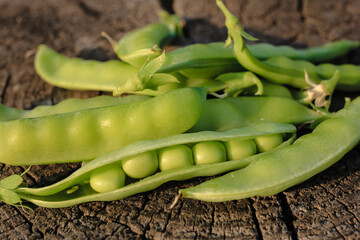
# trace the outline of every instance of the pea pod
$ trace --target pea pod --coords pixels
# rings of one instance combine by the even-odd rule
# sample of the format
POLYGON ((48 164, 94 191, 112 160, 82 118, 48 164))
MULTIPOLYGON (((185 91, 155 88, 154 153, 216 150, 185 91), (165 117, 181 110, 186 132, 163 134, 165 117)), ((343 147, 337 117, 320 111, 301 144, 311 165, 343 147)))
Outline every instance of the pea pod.
MULTIPOLYGON (((173 50, 173 51, 167 53, 165 64, 159 71, 160 72, 168 73, 178 71, 189 77, 200 77, 211 78, 223 73, 244 70, 236 59, 232 46, 224 46, 223 42, 212 42, 214 43, 202 44, 194 44, 173 50)), ((258 59, 265 60, 278 56, 286 57, 292 59, 303 60, 313 62, 322 62, 331 60, 343 55, 355 48, 359 47, 359 41, 340 40, 340 41, 331 42, 323 45, 304 49, 296 49, 289 46, 276 46, 266 43, 252 44, 247 46, 251 54, 258 59)), ((330 78, 329 76, 324 78, 330 78)))
POLYGON ((125 35, 118 43, 114 45, 114 49, 119 58, 124 61, 134 66, 138 67, 142 67, 145 63, 161 54, 161 47, 168 42, 178 35, 181 35, 182 22, 177 16, 169 14, 165 12, 161 12, 159 16, 163 19, 159 23, 149 24, 142 28, 136 30, 125 35))
POLYGON ((179 190, 183 197, 215 202, 232 200, 250 197, 258 195, 274 195, 290 187, 300 183, 306 180, 329 167, 340 159, 349 151, 360 142, 360 98, 358 97, 348 106, 338 112, 330 118, 324 121, 317 126, 312 133, 300 137, 293 144, 277 150, 260 155, 256 155, 255 160, 245 168, 230 173, 216 179, 205 182, 192 188, 179 190))
POLYGON ((88 109, 76 112, 53 115, 36 118, 20 119, 9 121, 0 122, 0 144, 3 146, 0 151, 0 162, 13 165, 26 165, 71 162, 91 160, 105 153, 135 141, 143 139, 152 139, 183 132, 193 126, 200 117, 205 99, 205 95, 203 89, 187 88, 175 90, 163 95, 143 101, 100 108, 88 109))
POLYGON ((327 115, 326 113, 312 110, 292 99, 280 97, 239 97, 235 98, 215 99, 210 99, 206 101, 203 112, 199 120, 189 131, 192 132, 209 130, 216 131, 223 131, 248 125, 252 122, 263 120, 281 123, 300 124, 313 121, 327 115))
POLYGON ((228 35, 227 44, 233 43, 233 47, 236 58, 243 67, 275 83, 284 84, 299 88, 304 88, 311 87, 304 75, 304 68, 313 82, 320 83, 323 79, 328 79, 335 75, 337 71, 340 76, 338 84, 336 86, 337 89, 348 91, 356 91, 360 89, 360 67, 358 66, 348 64, 339 66, 328 64, 316 66, 309 62, 300 60, 296 61, 285 57, 274 57, 262 62, 253 55, 252 55, 244 41, 243 37, 250 40, 256 40, 254 38, 245 32, 235 16, 231 14, 224 4, 221 0, 217 0, 217 4, 223 13, 226 19, 225 24, 228 30, 228 35))
POLYGON ((18 119, 23 118, 32 118, 65 113, 74 112, 87 109, 103 107, 121 104, 125 104, 144 100, 149 99, 149 97, 137 95, 130 95, 125 97, 117 98, 109 96, 104 95, 102 96, 98 96, 91 98, 86 99, 82 99, 74 98, 66 99, 55 105, 44 105, 38 106, 31 110, 22 110, 15 108, 8 107, 0 103, 0 121, 5 121, 18 119))
POLYGON ((231 47, 224 47, 223 43, 211 43, 207 44, 195 44, 176 49, 170 52, 166 53, 166 57, 164 65, 157 72, 168 73, 179 71, 188 77, 193 77, 210 78, 226 72, 238 71, 243 69, 234 56, 233 52, 231 47))
MULTIPOLYGON (((293 97, 291 91, 286 87, 282 85, 272 83, 265 80, 262 80, 261 83, 262 83, 263 91, 262 96, 281 97, 292 99, 293 97)), ((251 93, 249 94, 255 95, 258 90, 258 88, 257 88, 252 91, 248 91, 251 93)))
POLYGON ((215 140, 220 141, 224 141, 234 139, 251 139, 257 136, 278 133, 293 133, 297 130, 294 126, 286 124, 279 124, 263 121, 238 129, 233 129, 226 132, 199 132, 195 133, 174 135, 159 139, 138 141, 106 154, 94 160, 83 166, 68 177, 54 184, 40 188, 34 188, 20 187, 12 191, 19 197, 40 206, 53 208, 70 206, 84 202, 97 201, 109 201, 124 198, 142 192, 151 190, 166 182, 174 180, 179 181, 199 176, 208 176, 218 174, 243 167, 250 163, 252 158, 248 158, 244 161, 240 159, 213 164, 199 165, 166 170, 113 191, 103 193, 99 193, 92 190, 87 182, 92 172, 101 167, 120 164, 124 158, 145 152, 181 144, 215 140))
POLYGON ((265 60, 277 56, 281 56, 285 57, 296 60, 294 59, 309 61, 315 63, 330 61, 342 56, 349 52, 349 51, 359 47, 360 43, 359 41, 343 40, 338 40, 321 45, 308 48, 300 49, 292 48, 294 47, 284 45, 276 46, 266 43, 261 43, 248 45, 249 51, 257 58, 261 60, 265 60))
POLYGON ((120 92, 126 92, 130 93, 136 91, 137 94, 152 95, 158 95, 157 91, 151 90, 161 88, 163 84, 172 85, 175 83, 175 87, 171 87, 165 86, 165 89, 170 90, 177 88, 177 78, 172 75, 164 73, 155 73, 163 63, 164 55, 150 61, 141 68, 134 67, 127 63, 116 60, 112 60, 101 62, 94 60, 86 60, 79 58, 69 58, 51 49, 44 45, 40 45, 36 54, 35 61, 35 70, 43 80, 55 86, 72 90, 91 90, 113 92, 117 95, 118 89, 125 89, 120 92))
POLYGON ((112 91, 118 86, 138 72, 139 68, 135 67, 123 62, 116 60, 110 60, 105 62, 101 62, 94 60, 86 60, 79 58, 69 58, 55 51, 44 45, 39 45, 35 58, 35 70, 43 80, 55 86, 68 89, 83 90, 112 91))

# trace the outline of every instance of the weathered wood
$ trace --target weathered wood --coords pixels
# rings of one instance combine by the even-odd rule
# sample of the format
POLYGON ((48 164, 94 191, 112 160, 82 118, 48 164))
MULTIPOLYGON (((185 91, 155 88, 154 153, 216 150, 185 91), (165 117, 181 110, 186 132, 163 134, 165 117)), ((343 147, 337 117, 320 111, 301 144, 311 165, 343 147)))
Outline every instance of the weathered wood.
MULTIPOLYGON (((181 198, 172 210, 170 207, 180 188, 192 186, 206 180, 201 178, 180 182, 171 182, 152 191, 117 201, 87 203, 63 209, 47 209, 35 206, 33 211, 0 203, 0 239, 120 239, 225 239, 360 239, 360 148, 358 146, 331 168, 303 183, 275 196, 261 197, 221 203, 209 203, 181 198)), ((93 91, 70 91, 50 86, 37 75, 33 67, 34 50, 41 42, 66 55, 101 60, 116 58, 108 42, 99 36, 102 31, 108 32, 115 40, 119 39, 127 32, 157 20, 156 11, 161 8, 161 2, 186 20, 185 37, 178 44, 198 42, 223 41, 226 37, 223 17, 212 0, 176 0, 166 2, 157 0, 145 1, 118 1, 112 0, 100 1, 90 0, 42 1, 2 0, 0 4, 0 101, 8 106, 29 109, 41 104, 53 104, 70 97, 84 98, 105 93, 93 91)), ((227 0, 228 7, 239 17, 246 29, 264 42, 297 46, 313 46, 342 38, 360 40, 360 0, 330 1, 311 1, 307 0, 291 1, 270 0, 244 1, 227 0)), ((43 186, 64 178, 78 168, 79 164, 33 166, 25 176, 25 181, 31 186, 43 186)), ((11 174, 23 172, 27 167, 16 167, 0 164, 0 179, 11 174)), ((360 64, 360 48, 335 62, 360 64)))

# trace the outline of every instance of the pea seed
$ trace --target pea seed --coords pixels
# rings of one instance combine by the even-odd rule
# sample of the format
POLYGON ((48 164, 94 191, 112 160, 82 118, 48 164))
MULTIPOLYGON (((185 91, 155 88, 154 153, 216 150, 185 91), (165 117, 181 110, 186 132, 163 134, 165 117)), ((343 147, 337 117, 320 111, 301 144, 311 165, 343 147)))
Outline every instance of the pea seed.
POLYGON ((254 141, 250 139, 251 140, 236 140, 228 141, 224 143, 226 149, 227 155, 228 160, 235 160, 247 157, 256 154, 257 150, 256 145, 254 141))
POLYGON ((257 146, 259 152, 265 152, 270 150, 278 146, 283 142, 283 138, 281 134, 273 134, 271 135, 266 135, 258 137, 257 137, 254 139, 257 146))
POLYGON ((150 151, 148 152, 144 152, 124 160, 123 159, 122 165, 123 169, 125 172, 129 177, 138 179, 139 178, 144 178, 151 175, 152 174, 158 169, 158 160, 157 155, 155 151, 150 151))
POLYGON ((189 166, 194 165, 193 161, 192 152, 190 148, 188 146, 184 145, 174 145, 176 146, 172 146, 161 149, 158 154, 159 158, 159 169, 162 171, 174 168, 177 168, 185 166, 189 166))
POLYGON ((121 167, 115 166, 109 165, 111 166, 107 166, 97 169, 91 174, 90 179, 90 185, 95 191, 100 192, 107 192, 115 190, 124 186, 125 184, 125 174, 121 167))
POLYGON ((215 141, 208 141, 206 142, 200 142, 193 146, 193 150, 194 162, 196 165, 207 164, 222 162, 226 161, 226 153, 224 145, 222 143, 215 141))

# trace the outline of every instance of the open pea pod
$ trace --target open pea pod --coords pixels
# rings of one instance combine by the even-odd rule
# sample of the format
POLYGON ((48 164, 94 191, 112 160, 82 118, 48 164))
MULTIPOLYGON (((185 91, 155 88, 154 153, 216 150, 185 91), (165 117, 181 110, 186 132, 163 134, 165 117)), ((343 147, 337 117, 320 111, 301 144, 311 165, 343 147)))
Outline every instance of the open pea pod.
POLYGON ((360 142, 360 96, 350 104, 335 114, 330 118, 322 122, 316 127, 312 133, 299 137, 293 144, 271 152, 260 155, 256 155, 254 161, 244 168, 230 173, 218 178, 203 183, 195 187, 179 190, 183 197, 215 202, 232 200, 250 197, 258 195, 271 195, 276 194, 290 187, 300 183, 306 180, 329 167, 340 159, 349 151, 360 142))
MULTIPOLYGON (((242 128, 234 129, 224 132, 213 132, 209 131, 174 135, 158 139, 138 141, 106 154, 86 164, 66 178, 52 185, 39 188, 35 188, 19 187, 15 189, 11 189, 11 192, 16 194, 20 199, 28 201, 40 206, 54 208, 71 206, 80 203, 94 201, 109 201, 124 198, 142 192, 148 191, 154 189, 164 183, 173 180, 179 181, 199 176, 210 176, 238 169, 247 165, 252 161, 252 157, 218 163, 183 167, 166 170, 129 184, 121 188, 109 192, 99 193, 93 190, 89 184, 89 178, 92 172, 100 167, 121 165, 122 161, 131 156, 150 151, 180 144, 188 144, 213 140, 220 141, 252 139, 259 136, 290 133, 295 134, 296 128, 292 125, 261 121, 242 128)), ((287 144, 291 141, 291 138, 278 147, 278 149, 287 144)), ((16 204, 13 201, 7 203, 16 204)))

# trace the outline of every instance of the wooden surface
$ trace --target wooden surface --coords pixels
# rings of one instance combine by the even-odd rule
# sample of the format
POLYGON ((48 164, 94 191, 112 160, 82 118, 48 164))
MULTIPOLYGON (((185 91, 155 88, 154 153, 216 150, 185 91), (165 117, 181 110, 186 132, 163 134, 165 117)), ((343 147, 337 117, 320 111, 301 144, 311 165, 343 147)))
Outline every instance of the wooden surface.
MULTIPOLYGON (((32 211, 0 203, 0 239, 143 239, 304 239, 360 239, 360 145, 356 147, 331 168, 303 183, 275 196, 261 197, 222 203, 209 203, 181 198, 173 210, 169 209, 179 189, 197 184, 206 179, 200 178, 178 183, 171 182, 153 191, 136 195, 119 201, 86 203, 63 209, 48 209, 37 207, 32 211)), ((214 1, 177 0, 173 1, 143 0, 122 1, 68 0, 63 1, 49 0, 0 0, 0 101, 7 106, 28 109, 43 104, 54 104, 68 97, 85 98, 105 93, 94 92, 70 91, 50 86, 38 77, 33 68, 34 50, 42 42, 66 55, 101 60, 116 58, 108 42, 99 36, 102 31, 109 33, 115 39, 120 39, 124 33, 157 20, 156 12, 163 5, 186 20, 185 38, 177 43, 181 45, 197 42, 207 42, 226 39, 224 20, 214 1)), ((360 1, 332 1, 289 1, 264 0, 244 1, 226 1, 231 11, 237 15, 246 29, 262 41, 277 44, 287 44, 298 47, 313 46, 343 38, 360 41, 360 1)), ((43 186, 63 178, 76 169, 78 164, 35 166, 25 175, 25 181, 31 186, 43 186)), ((0 164, 0 178, 25 171, 26 167, 17 167, 0 164)), ((334 62, 360 64, 360 48, 334 62)))

